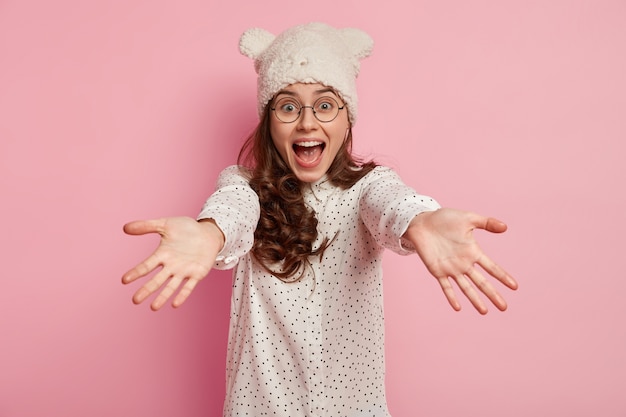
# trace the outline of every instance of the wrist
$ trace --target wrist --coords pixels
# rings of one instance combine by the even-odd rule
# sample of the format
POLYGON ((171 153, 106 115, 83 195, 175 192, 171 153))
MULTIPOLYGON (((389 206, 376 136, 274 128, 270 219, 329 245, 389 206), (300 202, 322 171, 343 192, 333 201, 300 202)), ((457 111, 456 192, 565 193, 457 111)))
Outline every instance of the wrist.
POLYGON ((214 219, 210 218, 205 219, 201 219, 197 221, 204 229, 209 236, 210 236, 211 240, 217 243, 219 249, 218 253, 223 249, 225 242, 225 236, 223 232, 214 219))
POLYGON ((427 226, 429 222, 431 217, 435 211, 424 211, 417 214, 410 222, 405 233, 404 232, 403 237, 406 237, 406 235, 416 231, 422 229, 427 226))

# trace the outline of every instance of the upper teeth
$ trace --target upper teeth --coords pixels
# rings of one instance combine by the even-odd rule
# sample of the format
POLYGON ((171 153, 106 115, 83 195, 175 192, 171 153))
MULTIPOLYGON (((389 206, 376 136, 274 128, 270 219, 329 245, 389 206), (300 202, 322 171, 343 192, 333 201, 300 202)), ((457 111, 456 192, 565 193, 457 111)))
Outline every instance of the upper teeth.
POLYGON ((305 142, 300 142, 295 145, 299 146, 308 147, 312 147, 320 145, 323 142, 315 141, 307 141, 305 142))

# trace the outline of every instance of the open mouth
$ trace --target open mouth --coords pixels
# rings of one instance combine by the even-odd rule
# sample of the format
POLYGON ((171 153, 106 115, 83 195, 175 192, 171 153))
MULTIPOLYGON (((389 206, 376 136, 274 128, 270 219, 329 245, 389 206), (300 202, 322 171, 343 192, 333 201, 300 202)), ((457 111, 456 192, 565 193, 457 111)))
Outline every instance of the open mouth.
POLYGON ((306 163, 310 163, 316 161, 320 157, 324 150, 326 146, 324 142, 316 141, 304 141, 294 144, 292 147, 298 159, 306 163))

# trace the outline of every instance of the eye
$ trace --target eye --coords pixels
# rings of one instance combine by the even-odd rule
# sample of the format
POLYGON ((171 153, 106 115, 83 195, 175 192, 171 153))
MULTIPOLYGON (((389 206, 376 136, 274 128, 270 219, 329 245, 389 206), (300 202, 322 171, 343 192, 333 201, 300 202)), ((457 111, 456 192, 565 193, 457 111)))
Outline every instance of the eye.
POLYGON ((322 97, 317 101, 315 105, 315 109, 316 111, 325 113, 333 111, 338 105, 337 105, 336 101, 331 98, 327 97, 322 97))
POLYGON ((296 111, 297 111, 297 107, 292 103, 286 103, 281 105, 280 110, 285 113, 290 113, 296 111))
POLYGON ((300 106, 298 102, 292 98, 288 97, 284 97, 277 101, 275 106, 276 110, 284 114, 288 114, 295 113, 299 112, 300 106))

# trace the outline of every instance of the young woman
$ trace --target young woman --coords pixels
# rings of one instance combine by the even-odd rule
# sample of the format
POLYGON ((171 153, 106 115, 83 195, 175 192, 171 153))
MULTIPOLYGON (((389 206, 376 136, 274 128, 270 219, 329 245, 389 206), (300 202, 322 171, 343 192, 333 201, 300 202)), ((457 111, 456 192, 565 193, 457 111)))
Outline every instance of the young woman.
POLYGON ((404 254, 417 253, 438 282, 453 309, 461 309, 450 281, 454 281, 480 314, 488 311, 480 292, 502 311, 507 303, 475 265, 511 289, 518 288, 515 280, 482 252, 471 235, 475 228, 502 233, 507 227, 499 220, 443 207, 404 184, 392 169, 357 160, 351 155, 352 129, 357 117, 356 79, 360 60, 371 53, 372 39, 358 29, 337 29, 317 22, 292 28, 277 36, 257 28, 245 32, 240 41, 240 51, 253 59, 259 76, 258 107, 261 121, 240 152, 239 165, 226 168, 220 175, 215 193, 209 197, 197 220, 182 217, 133 222, 124 226, 128 234, 159 233, 163 239, 154 253, 123 276, 123 283, 129 283, 161 267, 134 295, 135 304, 158 292, 151 305, 157 311, 179 290, 172 303, 179 307, 212 268, 235 268, 227 367, 227 394, 224 416, 389 416, 385 398, 381 259, 385 248, 404 254))

